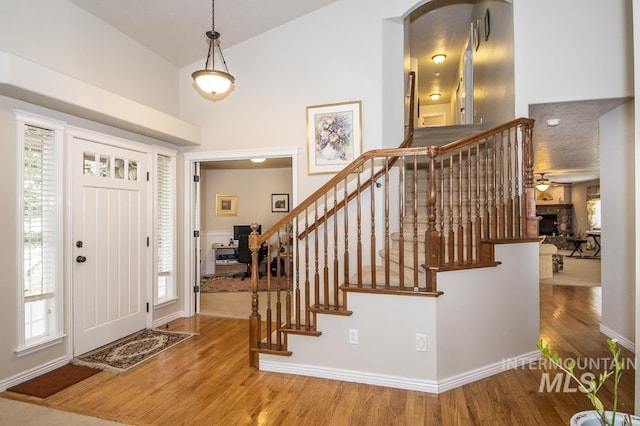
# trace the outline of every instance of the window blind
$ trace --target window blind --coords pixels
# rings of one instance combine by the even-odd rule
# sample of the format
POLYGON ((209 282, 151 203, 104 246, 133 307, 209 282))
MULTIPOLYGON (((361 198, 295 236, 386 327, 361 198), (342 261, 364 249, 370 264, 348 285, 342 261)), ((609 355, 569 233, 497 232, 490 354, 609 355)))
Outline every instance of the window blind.
POLYGON ((158 241, 157 243, 158 263, 157 267, 158 275, 171 275, 173 266, 174 240, 173 223, 173 211, 172 207, 173 193, 171 180, 172 160, 169 156, 159 155, 157 157, 157 229, 158 241))
POLYGON ((57 266, 56 260, 58 241, 57 198, 55 144, 55 131, 26 124, 24 129, 23 200, 24 278, 24 296, 34 298, 51 295, 56 290, 57 266))

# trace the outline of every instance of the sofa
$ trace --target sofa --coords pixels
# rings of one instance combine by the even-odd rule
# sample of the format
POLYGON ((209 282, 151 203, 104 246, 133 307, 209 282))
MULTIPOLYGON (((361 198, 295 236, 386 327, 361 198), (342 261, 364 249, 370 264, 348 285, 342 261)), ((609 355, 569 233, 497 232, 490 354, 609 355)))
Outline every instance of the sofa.
POLYGON ((552 278, 554 270, 554 255, 556 255, 558 251, 557 247, 552 244, 545 244, 541 241, 539 249, 539 278, 541 279, 552 278))

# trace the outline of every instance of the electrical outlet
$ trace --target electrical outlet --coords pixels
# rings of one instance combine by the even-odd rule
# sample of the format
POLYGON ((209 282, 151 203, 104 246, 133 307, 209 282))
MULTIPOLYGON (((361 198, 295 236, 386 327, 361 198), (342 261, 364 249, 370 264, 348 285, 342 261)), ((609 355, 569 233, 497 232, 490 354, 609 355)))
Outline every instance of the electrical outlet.
POLYGON ((358 330, 356 329, 349 329, 349 343, 352 344, 358 344, 358 330))
POLYGON ((415 337, 415 347, 416 351, 426 352, 427 350, 427 336, 424 334, 416 334, 415 337))

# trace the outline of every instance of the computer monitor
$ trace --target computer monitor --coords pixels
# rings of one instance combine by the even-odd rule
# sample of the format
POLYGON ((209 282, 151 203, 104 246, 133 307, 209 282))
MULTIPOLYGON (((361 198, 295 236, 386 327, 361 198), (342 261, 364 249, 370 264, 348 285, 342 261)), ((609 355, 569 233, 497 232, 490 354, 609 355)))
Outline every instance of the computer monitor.
MULTIPOLYGON (((234 225, 233 228, 233 238, 235 241, 239 240, 239 236, 242 235, 247 235, 251 234, 252 230, 250 225, 234 225)), ((258 229, 257 230, 258 234, 261 234, 261 225, 258 225, 258 229)))

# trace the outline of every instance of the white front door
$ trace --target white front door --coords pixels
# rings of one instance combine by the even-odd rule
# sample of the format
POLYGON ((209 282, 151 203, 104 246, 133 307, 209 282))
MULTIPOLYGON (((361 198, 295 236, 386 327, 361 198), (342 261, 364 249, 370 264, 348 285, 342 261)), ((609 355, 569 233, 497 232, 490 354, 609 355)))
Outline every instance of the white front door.
POLYGON ((149 258, 147 215, 148 207, 147 154, 75 138, 73 145, 73 218, 72 232, 73 240, 73 329, 74 357, 147 327, 147 317, 149 258))

